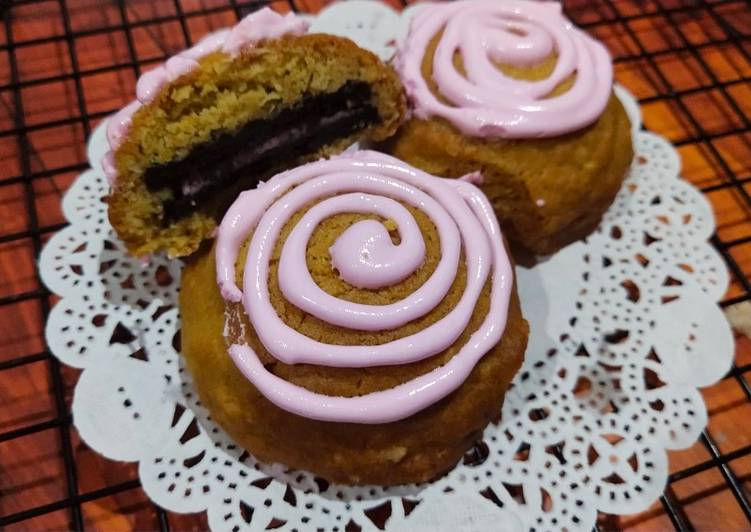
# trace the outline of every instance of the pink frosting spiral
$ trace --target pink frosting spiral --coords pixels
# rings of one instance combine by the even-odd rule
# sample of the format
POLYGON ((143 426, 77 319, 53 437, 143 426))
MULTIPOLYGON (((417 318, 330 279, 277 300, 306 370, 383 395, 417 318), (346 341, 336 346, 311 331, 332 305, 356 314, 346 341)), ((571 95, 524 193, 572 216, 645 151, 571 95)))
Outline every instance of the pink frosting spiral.
POLYGON ((277 359, 288 364, 303 363, 334 367, 362 367, 406 364, 435 355, 452 345, 466 328, 488 277, 491 283, 490 310, 478 330, 447 364, 391 389, 349 398, 320 395, 285 381, 268 372, 249 345, 232 345, 229 350, 232 360, 257 389, 278 406, 299 415, 320 420, 362 423, 383 423, 402 419, 432 404, 461 385, 482 356, 499 342, 505 328, 513 273, 491 205, 479 189, 466 180, 451 180, 434 177, 382 153, 366 151, 311 163, 280 174, 258 188, 242 193, 226 214, 218 230, 216 253, 218 284, 225 299, 242 302, 250 322, 263 345, 277 359), (424 211, 436 226, 440 239, 440 262, 426 282, 406 298, 388 305, 366 305, 339 299, 323 291, 310 276, 305 257, 308 240, 321 221, 339 213, 373 213, 396 222, 401 240, 396 246, 381 223, 372 220, 357 222, 340 235, 330 250, 332 263, 345 281, 357 287, 376 288, 395 284, 411 274, 425 262, 425 243, 416 222, 403 203, 424 211), (314 340, 289 327, 276 313, 270 300, 268 282, 271 255, 282 228, 293 214, 314 200, 319 200, 293 228, 282 248, 278 271, 279 286, 285 298, 300 309, 328 323, 355 330, 375 331, 397 328, 430 312, 442 301, 454 281, 462 249, 466 257, 467 283, 459 302, 445 317, 415 334, 375 346, 330 345, 314 340), (234 283, 237 252, 252 231, 243 277, 243 291, 234 283))
POLYGON ((555 136, 579 129, 595 121, 603 111, 610 97, 613 72, 611 59, 604 46, 574 26, 562 13, 560 3, 523 0, 465 0, 454 2, 428 5, 420 10, 412 21, 409 33, 399 52, 397 64, 416 116, 423 119, 434 116, 446 119, 465 134, 478 137, 521 138, 555 136), (541 62, 554 54, 558 57, 552 75, 541 81, 518 80, 507 76, 495 65, 532 66, 541 62), (426 50, 431 40, 440 34, 440 39, 432 60, 433 78, 441 98, 432 93, 423 76, 421 69, 426 50), (574 74, 576 78, 570 89, 560 95, 549 97, 554 88, 574 74), (453 60, 458 53, 466 73, 458 71, 453 60))

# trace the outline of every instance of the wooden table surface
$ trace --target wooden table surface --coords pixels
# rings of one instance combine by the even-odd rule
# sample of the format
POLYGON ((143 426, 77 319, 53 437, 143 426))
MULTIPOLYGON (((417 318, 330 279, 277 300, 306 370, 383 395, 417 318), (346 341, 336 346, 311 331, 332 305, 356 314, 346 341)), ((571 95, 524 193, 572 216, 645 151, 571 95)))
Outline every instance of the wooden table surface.
MULTIPOLYGON (((0 1, 4 24, 0 25, 0 521, 31 509, 36 516, 7 525, 8 530, 69 529, 75 521, 67 500, 77 499, 83 527, 104 530, 156 529, 161 523, 180 530, 207 528, 204 515, 179 516, 158 511, 139 487, 136 465, 110 462, 86 447, 69 423, 69 404, 79 371, 58 365, 50 356, 43 337, 44 318, 54 299, 39 282, 34 265, 41 245, 65 223, 60 208, 61 195, 86 166, 85 139, 100 120, 133 98, 137 64, 150 65, 185 47, 186 33, 193 42, 209 31, 232 24, 247 3, 224 0, 70 0, 0 1), (135 62, 127 41, 134 43, 135 62)), ((725 298, 726 306, 749 299, 747 276, 751 270, 751 123, 751 7, 747 1, 705 3, 686 0, 582 0, 563 3, 570 16, 608 46, 616 61, 616 78, 641 100, 645 126, 671 140, 681 153, 684 179, 705 190, 717 217, 716 241, 726 256, 733 278, 725 298)), ((681 525, 702 530, 751 530, 751 522, 738 499, 751 490, 751 399, 745 371, 751 361, 751 340, 737 332, 736 372, 703 392, 710 418, 705 440, 684 451, 670 453, 671 473, 702 464, 700 471, 669 483, 666 503, 656 503, 645 513, 626 517, 600 516, 600 529, 665 530, 681 525), (714 460, 710 443, 729 458, 714 460), (675 508, 677 522, 666 513, 666 504, 675 508), (728 479, 738 484, 740 495, 729 488, 728 479)), ((327 2, 319 0, 296 0, 295 9, 314 12, 327 2)), ((291 7, 283 0, 271 4, 283 12, 291 7)))

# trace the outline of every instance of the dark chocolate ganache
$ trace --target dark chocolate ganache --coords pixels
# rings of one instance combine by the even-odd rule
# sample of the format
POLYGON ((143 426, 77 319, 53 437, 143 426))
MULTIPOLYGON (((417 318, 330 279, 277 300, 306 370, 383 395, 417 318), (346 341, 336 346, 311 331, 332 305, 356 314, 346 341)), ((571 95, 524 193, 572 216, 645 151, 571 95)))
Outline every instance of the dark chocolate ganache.
POLYGON ((183 159, 148 168, 143 177, 150 191, 168 189, 172 196, 164 202, 163 222, 167 223, 190 215, 224 188, 241 180, 246 188, 254 187, 268 172, 313 152, 328 144, 362 130, 379 121, 378 111, 371 102, 371 89, 368 83, 350 81, 334 92, 304 97, 298 104, 283 109, 270 118, 250 121, 235 132, 221 134, 210 141, 197 146, 183 159))

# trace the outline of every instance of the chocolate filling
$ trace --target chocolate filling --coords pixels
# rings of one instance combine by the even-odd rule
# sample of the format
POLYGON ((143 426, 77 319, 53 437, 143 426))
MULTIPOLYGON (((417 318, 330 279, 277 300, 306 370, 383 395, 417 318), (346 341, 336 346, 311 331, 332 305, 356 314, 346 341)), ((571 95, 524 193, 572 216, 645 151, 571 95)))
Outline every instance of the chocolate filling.
POLYGON ((165 201, 163 222, 167 223, 187 216, 207 203, 224 187, 241 180, 245 188, 252 188, 268 173, 341 138, 347 137, 379 121, 378 111, 371 102, 371 88, 367 83, 349 81, 335 92, 305 97, 296 105, 283 109, 271 118, 250 121, 234 133, 222 133, 211 141, 198 145, 184 159, 148 168, 143 177, 150 191, 167 189, 171 190, 171 198, 165 201))

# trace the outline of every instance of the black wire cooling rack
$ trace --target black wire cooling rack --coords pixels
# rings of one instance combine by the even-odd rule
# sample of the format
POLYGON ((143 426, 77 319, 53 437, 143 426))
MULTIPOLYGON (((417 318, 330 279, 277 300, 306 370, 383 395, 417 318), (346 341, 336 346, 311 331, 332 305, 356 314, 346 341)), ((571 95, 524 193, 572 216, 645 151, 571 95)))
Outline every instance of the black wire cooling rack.
MULTIPOLYGON (((25 220, 25 224, 5 223, 0 228, 0 264, 13 265, 15 259, 3 257, 4 251, 21 246, 30 248, 29 282, 0 284, 0 327, 6 316, 23 312, 44 323, 53 301, 33 266, 46 239, 65 225, 61 216, 52 217, 42 195, 50 195, 56 203, 74 175, 88 168, 83 145, 95 124, 132 98, 134 83, 144 65, 158 62, 195 41, 204 30, 195 23, 213 17, 221 19, 218 28, 266 4, 282 10, 315 10, 327 2, 308 0, 273 1, 206 0, 108 1, 21 0, 0 2, 0 114, 0 199, 0 211, 25 220), (99 64, 81 56, 81 43, 94 37, 122 39, 120 56, 99 64), (108 105, 91 98, 91 79, 117 73, 124 87, 118 101, 108 105), (69 113, 40 119, 29 111, 38 105, 36 94, 53 99, 57 84, 64 84, 69 113), (61 66, 31 77, 24 72, 30 55, 51 46, 62 57, 61 66), (49 162, 40 146, 40 133, 66 135, 65 154, 49 162), (142 51, 142 33, 157 29, 158 52, 149 54, 142 51), (18 190, 18 203, 3 207, 2 191, 18 190)), ((615 58, 617 78, 636 93, 645 111, 648 127, 669 137, 684 157, 700 161, 694 183, 718 206, 715 194, 731 195, 738 216, 751 219, 751 164, 739 165, 738 159, 751 160, 751 4, 747 1, 714 2, 651 0, 636 1, 564 1, 564 7, 571 19, 608 44, 615 58), (712 59, 718 50, 725 59, 721 66, 712 59), (721 125, 711 117, 722 113, 721 125), (675 76, 685 69, 689 75, 675 76)), ((0 528, 40 528, 37 518, 57 512, 65 515, 58 527, 82 530, 87 523, 81 506, 141 487, 137 477, 91 490, 82 490, 79 481, 83 469, 74 451, 67 373, 44 345, 40 326, 27 334, 34 337, 39 348, 5 355, 2 349, 14 343, 0 338, 0 391, 7 385, 2 376, 20 368, 45 363, 48 372, 51 401, 50 415, 39 422, 0 424, 0 528), (55 433, 56 452, 62 457, 64 475, 54 481, 63 485, 61 499, 7 512, 3 497, 24 497, 24 491, 6 490, 14 474, 2 446, 46 431, 55 433)), ((683 499, 675 493, 675 484, 711 470, 720 472, 724 483, 719 490, 729 490, 744 521, 737 523, 738 528, 751 528, 748 478, 737 474, 732 464, 751 455, 751 442, 726 452, 708 428, 699 439, 708 457, 670 474, 667 488, 653 514, 666 515, 677 530, 691 530, 696 527, 683 499)), ((732 286, 722 305, 726 307, 751 300, 751 285, 742 266, 751 267, 751 249, 743 254, 744 245, 751 243, 751 224, 715 234, 711 240, 725 260, 732 275, 732 286)), ((751 390, 745 376, 751 371, 751 343, 743 351, 720 386, 738 384, 744 401, 751 404, 751 390)), ((154 505, 154 529, 205 527, 205 523, 189 525, 154 505)), ((603 516, 597 522, 601 530, 623 525, 618 519, 603 516)), ((735 430, 749 432, 740 420, 735 430)))

